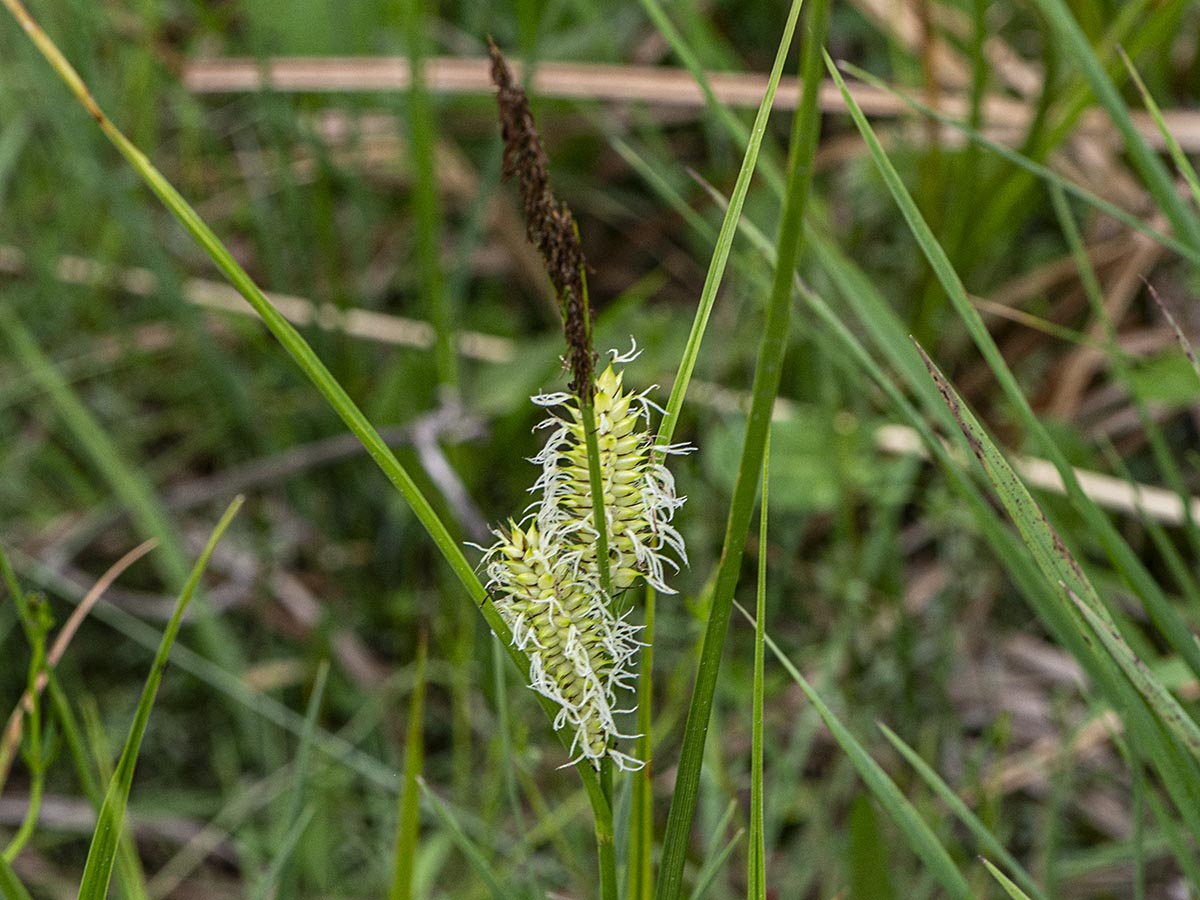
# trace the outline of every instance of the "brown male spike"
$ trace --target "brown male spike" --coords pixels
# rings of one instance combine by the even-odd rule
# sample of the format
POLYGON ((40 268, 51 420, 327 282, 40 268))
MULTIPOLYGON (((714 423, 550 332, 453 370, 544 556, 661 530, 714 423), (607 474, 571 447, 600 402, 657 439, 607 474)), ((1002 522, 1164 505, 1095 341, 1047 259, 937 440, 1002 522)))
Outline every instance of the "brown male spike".
POLYGON ((548 160, 532 116, 527 97, 495 43, 489 37, 489 46, 492 63, 491 76, 498 89, 497 99, 504 146, 503 175, 517 180, 523 203, 528 238, 540 253, 559 300, 568 350, 567 361, 572 373, 570 388, 584 402, 590 402, 593 389, 595 355, 592 349, 590 313, 585 300, 584 274, 586 263, 574 219, 568 207, 554 196, 550 183, 548 160))

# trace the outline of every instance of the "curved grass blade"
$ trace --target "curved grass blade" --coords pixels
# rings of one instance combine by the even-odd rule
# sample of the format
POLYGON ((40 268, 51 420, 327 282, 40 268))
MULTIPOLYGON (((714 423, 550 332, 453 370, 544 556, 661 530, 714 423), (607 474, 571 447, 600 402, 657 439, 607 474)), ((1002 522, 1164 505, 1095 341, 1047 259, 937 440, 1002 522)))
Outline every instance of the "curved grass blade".
MULTIPOLYGON (((1101 544, 1114 566, 1147 604, 1161 608, 1168 603, 1162 589, 1107 516, 1083 490, 1071 464, 1033 411, 977 311, 971 304, 961 280, 903 183, 862 111, 850 94, 840 73, 827 55, 826 66, 837 84, 849 111, 886 185, 914 237, 994 376, 1030 434, 1034 436, 1057 470, 1072 504, 1101 544)), ((1080 593, 1089 603, 1100 600, 1092 590, 1090 596, 1080 593)), ((941 391, 953 408, 949 395, 941 391)))
POLYGON ((681 894, 688 842, 697 800, 706 739, 725 637, 758 487, 760 470, 789 332, 794 273, 803 237, 803 222, 819 129, 818 85, 820 64, 830 0, 814 0, 806 17, 808 33, 802 52, 801 75, 805 89, 793 120, 789 154, 788 188, 779 232, 777 260, 754 376, 750 411, 723 543, 722 554, 685 727, 678 770, 664 837, 662 857, 655 895, 658 900, 676 900, 681 894))
POLYGON ((928 105, 907 93, 899 90, 877 76, 851 63, 843 61, 838 66, 856 78, 893 96, 920 114, 958 131, 973 142, 987 149, 1009 162, 1049 184, 1057 185, 1067 193, 1200 266, 1200 251, 1176 238, 1153 227, 1138 217, 1072 181, 1024 154, 989 137, 981 131, 951 116, 928 105))
POLYGON ((18 877, 9 862, 0 858, 0 896, 5 900, 32 900, 31 896, 18 877))
POLYGON ((953 813, 969 830, 986 852, 1001 860, 1015 875, 1034 900, 1049 900, 1021 865, 986 826, 929 764, 924 761, 910 746, 884 723, 878 722, 878 726, 887 738, 915 770, 921 778, 942 800, 953 813))
POLYGON ((415 680, 409 706, 403 785, 399 802, 399 810, 394 859, 393 879, 388 900, 408 900, 412 897, 413 877, 419 827, 419 808, 418 781, 423 766, 424 734, 423 728, 428 649, 426 635, 422 633, 417 652, 415 680))
POLYGON ((1124 48, 1118 47, 1118 52, 1131 78, 1142 97, 1146 108, 1162 135, 1172 160, 1187 183, 1195 203, 1200 205, 1200 179, 1179 143, 1168 127, 1159 107, 1124 48))
POLYGON ((1119 629, 1089 580, 1010 465, 942 373, 925 357, 931 375, 1011 519, 1046 583, 1056 587, 1055 605, 1046 605, 1040 592, 1029 596, 1039 601, 1037 609, 1093 676, 1109 702, 1122 713, 1133 747, 1153 761, 1182 816, 1200 833, 1200 762, 1195 721, 1179 718, 1182 712, 1161 683, 1132 664, 1133 653, 1122 654, 1114 639, 1119 629))
POLYGON ((1128 106, 1082 30, 1063 0, 1034 0, 1034 5, 1042 12, 1071 58, 1081 70, 1096 97, 1105 108, 1124 141, 1129 157, 1155 200, 1158 207, 1171 223, 1174 230, 1192 249, 1200 249, 1200 219, 1180 198, 1165 166, 1147 144, 1133 122, 1128 106))
POLYGON ((455 844, 471 866, 487 887, 494 900, 516 900, 513 896, 500 882, 492 867, 479 847, 466 833, 453 813, 429 787, 423 778, 417 778, 420 789, 434 814, 446 828, 455 844))
MULTIPOLYGON (((966 880, 932 830, 887 774, 833 712, 769 635, 764 635, 765 644, 790 676, 805 694, 825 723, 835 741, 847 756, 874 797, 893 820, 909 845, 925 864, 931 874, 942 886, 948 895, 959 900, 970 900, 973 895, 966 880)), ((753 624, 753 619, 746 610, 737 604, 744 617, 753 624)))
POLYGON ((1013 900, 1031 900, 1031 898, 986 858, 981 858, 982 863, 1013 900))
POLYGON ((752 127, 742 165, 730 197, 730 203, 722 222, 685 349, 659 428, 658 444, 669 444, 673 435, 712 309, 726 266, 743 206, 755 168, 775 95, 795 30, 803 0, 792 0, 771 71, 767 88, 752 127))
POLYGON ((115 861, 140 746, 172 646, 178 634, 184 613, 198 586, 202 575, 219 540, 242 504, 242 498, 238 497, 229 506, 217 524, 189 576, 165 630, 141 696, 127 740, 97 819, 78 894, 79 900, 105 900, 115 861))

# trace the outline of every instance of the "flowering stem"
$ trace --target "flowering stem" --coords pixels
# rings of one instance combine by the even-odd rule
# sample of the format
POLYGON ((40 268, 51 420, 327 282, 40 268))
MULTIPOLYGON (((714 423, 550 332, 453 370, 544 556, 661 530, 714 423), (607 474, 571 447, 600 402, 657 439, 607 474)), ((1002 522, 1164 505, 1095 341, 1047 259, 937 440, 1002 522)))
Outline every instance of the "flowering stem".
MULTIPOLYGON (((577 384, 577 388, 588 459, 589 484, 592 501, 593 522, 597 535, 597 560, 601 586, 607 599, 612 597, 607 530, 594 405, 594 384, 577 384)), ((600 760, 600 802, 593 796, 593 804, 602 900, 618 900, 612 802, 612 759, 606 756, 600 760)), ((581 268, 580 276, 586 344, 589 354, 592 346, 590 303, 585 270, 581 268)))
POLYGON ((593 803, 601 888, 601 900, 618 900, 612 803, 612 759, 605 756, 600 762, 600 784, 604 802, 600 804, 593 803))
MULTIPOLYGON (((593 522, 597 537, 597 559, 601 586, 607 598, 612 599, 612 590, 609 557, 607 523, 604 508, 603 484, 600 466, 600 453, 597 438, 594 405, 594 384, 577 384, 577 388, 588 460, 589 482, 593 514, 593 522)), ((587 347, 590 354, 592 345, 590 302, 585 271, 581 270, 580 277, 582 287, 583 315, 587 347)))

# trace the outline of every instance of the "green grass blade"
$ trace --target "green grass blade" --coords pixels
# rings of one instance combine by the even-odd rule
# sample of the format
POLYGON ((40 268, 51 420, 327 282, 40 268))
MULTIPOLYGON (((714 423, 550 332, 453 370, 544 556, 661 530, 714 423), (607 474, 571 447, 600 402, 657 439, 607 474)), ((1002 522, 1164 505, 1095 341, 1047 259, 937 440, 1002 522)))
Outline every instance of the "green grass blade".
POLYGON ((484 883, 495 900, 516 900, 510 892, 504 888, 483 852, 478 846, 466 833, 461 824, 449 808, 428 786, 422 777, 417 780, 421 791, 433 812, 449 833, 454 842, 472 868, 484 883))
POLYGON ((849 872, 847 900, 895 900, 896 894, 892 879, 886 843, 880 830, 878 816, 867 793, 859 792, 851 803, 847 822, 848 838, 845 855, 849 872))
POLYGON ((0 895, 5 900, 32 900, 31 896, 13 869, 10 863, 0 857, 0 895))
POLYGON ((973 142, 1047 183, 1056 185, 1069 194, 1194 263, 1200 266, 1200 251, 1175 237, 1158 230, 1122 208, 1064 177, 1050 168, 1007 146, 965 123, 922 102, 908 93, 898 90, 882 79, 851 63, 841 62, 840 67, 858 79, 895 97, 920 114, 957 130, 973 142))
POLYGON ((423 767, 424 749, 424 708, 427 678, 427 637, 422 633, 417 653, 413 690, 409 706, 403 785, 399 800, 399 810, 393 867, 393 878, 388 900, 411 900, 413 885, 413 868, 416 860, 419 825, 419 792, 418 781, 423 767))
POLYGON ((250 900, 269 900, 284 874, 285 869, 300 839, 310 823, 315 813, 315 807, 310 805, 302 810, 297 818, 292 823, 283 837, 269 866, 258 882, 250 896, 250 900))
POLYGON ((165 630, 142 694, 126 743, 99 814, 85 865, 78 896, 79 900, 102 900, 106 897, 116 857, 118 843, 124 824, 124 817, 140 746, 172 646, 178 634, 184 613, 199 584, 201 577, 218 542, 243 502, 240 497, 233 501, 217 524, 186 582, 165 630))
MULTIPOLYGON (((911 231, 1000 386, 1030 434, 1034 436, 1059 473, 1071 503, 1103 547, 1116 568, 1140 597, 1149 605, 1161 608, 1168 604, 1160 586, 1122 537, 1109 518, 1082 489, 1072 466, 1033 411, 977 311, 970 302, 961 280, 921 214, 862 111, 849 93, 839 72, 827 55, 826 64, 839 89, 879 171, 911 231)), ((1093 591, 1091 596, 1080 595, 1090 603, 1096 597, 1093 591)))
POLYGON ((744 202, 750 186, 777 88, 795 30, 803 0, 792 0, 769 78, 768 87, 761 102, 750 135, 742 165, 730 197, 730 204, 723 219, 682 359, 658 430, 658 444, 670 444, 720 284, 726 267, 744 202))
MULTIPOLYGON (((254 896, 268 897, 278 884, 284 885, 275 892, 288 896, 296 893, 284 879, 288 878, 287 864, 303 831, 295 828, 305 810, 304 797, 309 769, 309 761, 317 730, 317 722, 325 692, 329 670, 329 661, 324 659, 319 664, 309 698, 293 766, 294 775, 282 820, 282 833, 276 842, 275 855, 269 868, 255 887, 254 896)), ((308 813, 310 820, 315 809, 310 806, 308 813)))
POLYGON ((407 119, 409 127, 409 146, 414 178, 412 188, 413 224, 416 258, 424 299, 436 332, 434 354, 439 387, 445 397, 454 397, 458 388, 458 362, 453 333, 454 315, 446 288, 441 257, 441 222, 436 165, 436 120, 425 78, 425 59, 428 54, 426 30, 434 18, 428 14, 427 7, 437 7, 426 0, 405 0, 400 5, 410 63, 410 85, 407 94, 407 119))
POLYGON ((805 89, 793 120, 787 190, 780 227, 776 266, 755 371, 750 410, 726 528, 720 565, 684 731, 684 739, 664 839, 662 857, 655 893, 657 900, 675 900, 681 895, 687 847, 698 794, 705 744, 724 642, 756 495, 768 429, 779 384, 789 330, 794 273, 803 235, 803 221, 819 128, 818 76, 829 5, 828 0, 814 0, 806 17, 808 32, 802 52, 801 66, 805 89))
MULTIPOLYGON (((937 367, 926 357, 930 372, 961 429, 1046 582, 1056 589, 1052 604, 1038 603, 1038 610, 1094 678, 1111 703, 1123 713, 1136 750, 1147 755, 1159 769, 1164 785, 1191 826, 1200 828, 1200 766, 1197 759, 1196 724, 1182 712, 1160 683, 1140 670, 1131 653, 1123 653, 1115 638, 1119 630, 1087 577, 1010 465, 937 367), (1094 637, 1102 639, 1098 649, 1094 637)), ((1043 594, 1032 593, 1029 599, 1043 601, 1043 594)))
POLYGON ((1081 70, 1096 97, 1103 106, 1123 139, 1130 158, 1156 202, 1158 207, 1170 222, 1177 235, 1194 249, 1200 249, 1200 223, 1195 214, 1180 198, 1165 166, 1148 145, 1133 121, 1127 105, 1077 22, 1063 0, 1034 0, 1034 4, 1050 24, 1067 54, 1081 70))
POLYGON ((719 851, 711 855, 698 874, 695 885, 690 895, 690 900, 701 900, 705 897, 712 886, 745 832, 740 828, 719 851))
MULTIPOLYGON (((936 835, 887 774, 833 712, 771 637, 765 634, 765 644, 816 709, 835 741, 843 751, 879 804, 892 819, 911 848, 925 864, 931 874, 951 897, 967 900, 973 896, 967 882, 936 835)), ((739 604, 739 609, 749 621, 753 618, 739 604)))
POLYGON ((972 834, 985 852, 1000 860, 1014 874, 1034 900, 1049 900, 1017 860, 954 791, 910 746, 884 723, 879 721, 878 725, 886 737, 908 762, 926 784, 930 787, 972 834))
POLYGON ((765 900, 766 888, 764 822, 764 763, 763 740, 766 591, 766 574, 768 519, 770 434, 768 429, 763 456, 761 483, 760 526, 759 535, 752 698, 751 789, 747 890, 747 900, 765 900))
POLYGON ((1142 97, 1146 108, 1159 130, 1166 144, 1169 153, 1178 170, 1188 184, 1194 202, 1200 205, 1200 179, 1177 140, 1168 127, 1157 103, 1145 84, 1132 61, 1122 47, 1117 48, 1130 76, 1142 97))
POLYGON ((1143 662, 1137 658, 1117 629, 1070 591, 1070 597, 1092 630, 1124 672, 1134 686, 1177 738, 1196 758, 1200 761, 1200 727, 1182 707, 1172 694, 1143 662))
POLYGON ((982 861, 984 865, 1006 892, 1012 900, 1031 900, 1028 894, 1023 891, 1002 872, 987 859, 983 857, 982 861))

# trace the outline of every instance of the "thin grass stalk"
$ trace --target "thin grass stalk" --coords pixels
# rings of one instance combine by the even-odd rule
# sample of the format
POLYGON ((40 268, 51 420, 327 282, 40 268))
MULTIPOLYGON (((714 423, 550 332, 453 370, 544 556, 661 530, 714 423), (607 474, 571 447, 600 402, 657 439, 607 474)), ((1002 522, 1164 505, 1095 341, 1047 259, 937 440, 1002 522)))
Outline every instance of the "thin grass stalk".
MULTIPOLYGON (((609 601, 613 601, 609 554, 607 521, 604 506, 604 489, 593 398, 593 385, 579 385, 578 394, 588 462, 589 485, 592 505, 593 523, 596 533, 597 564, 602 589, 609 601)), ((592 316, 586 271, 580 270, 580 278, 586 348, 588 353, 592 353, 592 316)))
POLYGON ((432 17, 427 14, 427 8, 436 8, 436 0, 403 0, 403 16, 410 68, 410 84, 407 97, 410 153, 414 171, 412 194, 415 231, 414 239, 421 286, 435 331, 434 358, 441 400, 457 397, 459 384, 458 361, 453 328, 454 316, 443 273, 439 239, 441 227, 435 157, 436 121, 424 73, 427 50, 426 27, 432 17))
POLYGON ((615 900, 619 899, 616 865, 614 817, 613 816, 613 768, 612 759, 606 756, 600 760, 600 779, 602 803, 593 803, 594 828, 597 845, 597 855, 601 882, 600 887, 601 900, 615 900))
POLYGON ((164 630, 149 674, 146 680, 122 753, 108 787, 103 805, 99 813, 81 879, 78 900, 103 900, 107 895, 121 834, 125 826, 125 816, 135 768, 153 705, 174 643, 182 625, 183 617, 217 544, 242 505, 243 498, 239 495, 229 506, 215 527, 184 585, 171 617, 164 630))
POLYGON ((1134 64, 1122 47, 1117 47, 1119 54, 1131 78, 1143 99, 1144 104, 1159 130, 1166 144, 1169 153, 1178 171, 1185 178, 1195 204, 1200 205, 1200 179, 1175 137, 1168 128, 1160 108, 1141 77, 1134 64))
POLYGON ((20 606, 22 616, 29 616, 29 621, 22 623, 31 638, 31 656, 28 668, 26 694, 28 698, 26 709, 29 721, 27 746, 23 754, 30 777, 29 798, 24 816, 16 832, 1 855, 6 863, 13 862, 32 835, 37 824, 44 790, 48 759, 43 750, 43 707, 37 685, 42 674, 47 671, 46 642, 52 623, 49 609, 44 598, 35 595, 20 606))
POLYGON ((1121 135, 1130 158, 1157 204, 1177 234, 1194 249, 1200 248, 1200 220, 1195 211, 1182 201, 1164 164, 1150 148, 1133 122, 1129 109, 1109 74, 1063 0, 1034 0, 1034 5, 1040 10, 1057 34, 1058 39, 1081 70, 1097 100, 1105 107, 1113 124, 1121 135))
MULTIPOLYGON (((529 678, 529 658, 512 646, 511 634, 461 548, 421 490, 365 416, 295 328, 275 308, 199 215, 143 154, 104 113, 81 78, 19 0, 0 0, 22 27, 44 57, 120 153, 260 317, 270 331, 356 437, 379 468, 404 497, 446 561, 497 636, 504 642, 510 658, 524 677, 529 678)), ((588 764, 582 763, 575 767, 590 797, 602 798, 598 777, 588 764)), ((555 713, 551 704, 540 697, 538 701, 551 720, 555 713)))
POLYGON ((647 584, 644 605, 644 624, 641 636, 644 646, 641 653, 638 689, 637 731, 639 735, 636 752, 637 758, 645 762, 643 768, 633 774, 631 813, 629 873, 627 900, 651 900, 653 893, 652 853, 653 849, 653 772, 652 749, 653 643, 654 636, 656 591, 647 584))
MULTIPOLYGON (((671 442, 707 325, 726 266, 749 185, 756 166, 775 95, 795 30, 803 0, 792 0, 771 71, 767 88, 752 127, 741 168, 730 196, 730 203, 722 222, 687 342, 659 428, 657 444, 664 447, 671 442)), ((706 87, 706 81, 700 77, 699 83, 706 87)))
MULTIPOLYGON (((1107 517, 1083 490, 1072 467, 1041 421, 1037 418, 979 314, 971 304, 961 280, 920 213, 861 109, 850 94, 836 65, 826 56, 826 65, 837 85, 878 169, 920 248, 932 266, 969 333, 1005 395, 1013 405, 1022 423, 1036 439, 1058 471, 1073 506, 1099 540, 1113 564, 1144 602, 1163 608, 1168 602, 1159 586, 1107 517)), ((1112 616, 1108 610, 1096 607, 1107 618, 1112 616)))
POLYGON ((766 894, 764 819, 764 756, 763 749, 766 587, 770 434, 769 429, 764 447, 761 482, 760 518, 753 674, 751 764, 751 788, 747 892, 747 900, 765 900, 766 894))
POLYGON ((768 430, 779 384, 790 325, 794 273, 803 237, 803 223, 820 123, 817 97, 823 42, 828 18, 829 0, 814 0, 806 16, 807 32, 802 51, 801 70, 803 94, 793 120, 790 142, 788 184, 779 234, 777 260, 755 372, 750 410, 722 550, 722 555, 687 718, 676 781, 664 837, 662 860, 656 887, 656 900, 675 900, 681 895, 687 848, 697 798, 706 739, 724 642, 756 495, 768 430))
POLYGON ((838 66, 857 79, 883 91, 900 100, 916 112, 957 130, 970 140, 1048 184, 1056 184, 1068 193, 1092 207, 1144 235, 1196 265, 1200 266, 1200 251, 1169 234, 1154 228, 1136 216, 1085 188, 1071 181, 1025 154, 989 137, 977 128, 932 107, 909 94, 899 90, 884 80, 854 64, 843 61, 838 66))
POLYGON ((409 705, 403 784, 399 800, 398 824, 394 851, 393 878, 388 900, 410 900, 412 893, 419 824, 419 794, 418 779, 422 774, 424 741, 423 727, 428 655, 427 636, 422 632, 417 652, 413 690, 409 705))

